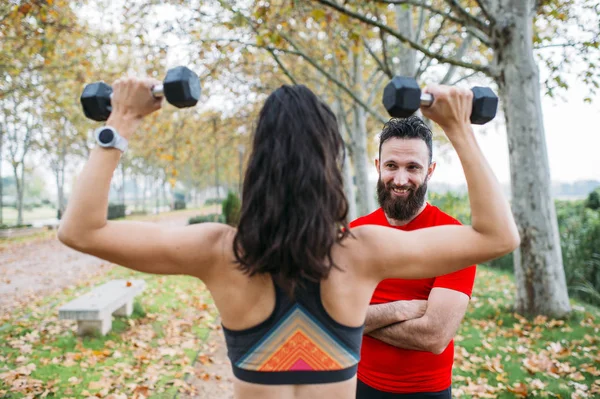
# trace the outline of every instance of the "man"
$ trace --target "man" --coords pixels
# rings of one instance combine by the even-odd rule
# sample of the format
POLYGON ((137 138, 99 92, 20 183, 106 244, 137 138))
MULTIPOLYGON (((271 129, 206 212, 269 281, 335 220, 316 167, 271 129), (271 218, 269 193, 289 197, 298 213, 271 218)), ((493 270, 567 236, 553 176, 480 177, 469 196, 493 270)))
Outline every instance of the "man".
MULTIPOLYGON (((475 265, 458 272, 432 279, 414 280, 393 279, 382 281, 374 292, 366 319, 358 376, 357 399, 418 398, 451 398, 451 382, 454 351, 453 338, 467 309, 475 277, 475 265)), ((351 227, 367 224, 377 224, 405 230, 413 230, 437 225, 460 224, 458 221, 426 202, 427 184, 437 166, 432 160, 432 132, 419 117, 413 116, 406 119, 392 119, 386 123, 380 136, 379 158, 374 162, 379 174, 377 189, 378 200, 381 208, 352 222, 351 227)))

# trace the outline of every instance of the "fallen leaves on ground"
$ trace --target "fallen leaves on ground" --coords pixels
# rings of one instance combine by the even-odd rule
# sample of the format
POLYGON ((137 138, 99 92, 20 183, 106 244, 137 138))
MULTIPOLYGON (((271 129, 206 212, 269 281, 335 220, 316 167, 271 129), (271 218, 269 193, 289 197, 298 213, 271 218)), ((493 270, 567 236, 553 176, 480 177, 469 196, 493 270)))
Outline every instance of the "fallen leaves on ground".
POLYGON ((537 397, 583 399, 600 397, 600 351, 598 345, 600 341, 600 314, 592 307, 574 306, 572 317, 565 320, 556 320, 541 316, 529 319, 512 312, 514 285, 512 277, 480 267, 469 311, 455 340, 455 359, 453 383, 453 396, 459 398, 522 398, 537 397))
MULTIPOLYGON (((151 394, 180 391, 191 393, 195 388, 186 382, 186 376, 194 372, 193 363, 210 329, 216 327, 214 323, 216 311, 203 284, 198 279, 143 275, 149 285, 137 299, 138 309, 131 318, 113 318, 113 330, 105 337, 76 337, 76 321, 58 320, 58 307, 86 290, 67 290, 49 306, 48 299, 42 300, 1 319, 0 341, 7 343, 0 350, 0 396, 18 397, 137 398, 148 398, 151 394)), ((206 358, 200 352, 199 358, 202 363, 206 358)), ((128 276, 133 272, 118 270, 128 276)))

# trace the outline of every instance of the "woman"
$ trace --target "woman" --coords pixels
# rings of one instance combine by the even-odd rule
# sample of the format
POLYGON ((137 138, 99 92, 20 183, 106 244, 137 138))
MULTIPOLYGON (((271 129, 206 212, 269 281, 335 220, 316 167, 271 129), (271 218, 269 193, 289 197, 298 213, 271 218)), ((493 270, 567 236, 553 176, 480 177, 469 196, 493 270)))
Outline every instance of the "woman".
MULTIPOLYGON (((182 227, 165 227, 150 223, 105 220, 110 180, 122 154, 117 148, 94 148, 79 178, 58 232, 60 240, 68 246, 129 268, 154 274, 187 274, 201 279, 209 289, 220 314, 235 376, 234 389, 237 398, 354 398, 356 382, 355 376, 365 315, 373 291, 380 280, 388 278, 418 279, 442 275, 476 263, 485 262, 513 251, 519 244, 518 233, 508 204, 499 185, 477 145, 469 120, 471 109, 472 91, 448 87, 432 87, 426 90, 436 98, 434 104, 422 112, 442 127, 460 157, 468 183, 473 226, 444 226, 408 232, 377 226, 362 226, 349 231, 346 224, 347 202, 344 196, 340 165, 343 154, 343 143, 332 111, 304 86, 283 86, 270 95, 260 112, 244 182, 239 228, 208 223, 182 227)), ((112 111, 107 123, 127 141, 145 116, 160 108, 161 101, 152 97, 149 89, 158 81, 127 78, 113 84, 112 111)))

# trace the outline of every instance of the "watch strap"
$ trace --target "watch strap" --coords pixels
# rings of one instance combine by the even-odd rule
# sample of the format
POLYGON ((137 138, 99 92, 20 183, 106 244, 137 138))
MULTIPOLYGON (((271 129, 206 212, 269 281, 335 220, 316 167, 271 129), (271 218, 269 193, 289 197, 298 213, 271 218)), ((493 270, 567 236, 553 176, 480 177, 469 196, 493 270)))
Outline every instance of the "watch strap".
POLYGON ((128 140, 122 137, 114 127, 106 125, 97 129, 94 134, 97 142, 101 147, 106 148, 114 148, 118 149, 122 152, 126 151, 128 147, 128 140), (108 129, 113 135, 113 140, 109 143, 102 142, 100 139, 100 134, 108 129))
POLYGON ((118 149, 122 152, 124 153, 127 150, 128 146, 128 140, 119 135, 116 136, 116 141, 114 145, 114 147, 118 149))

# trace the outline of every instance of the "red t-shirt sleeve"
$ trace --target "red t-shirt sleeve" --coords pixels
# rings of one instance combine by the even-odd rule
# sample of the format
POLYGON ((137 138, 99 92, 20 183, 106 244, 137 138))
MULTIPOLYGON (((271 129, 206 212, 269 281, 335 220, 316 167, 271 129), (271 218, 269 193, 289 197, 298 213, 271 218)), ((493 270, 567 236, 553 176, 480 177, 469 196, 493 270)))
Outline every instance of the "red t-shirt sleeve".
POLYGON ((476 266, 475 265, 459 270, 459 271, 435 278, 433 285, 433 288, 445 288, 461 292, 471 297, 476 273, 476 266))

